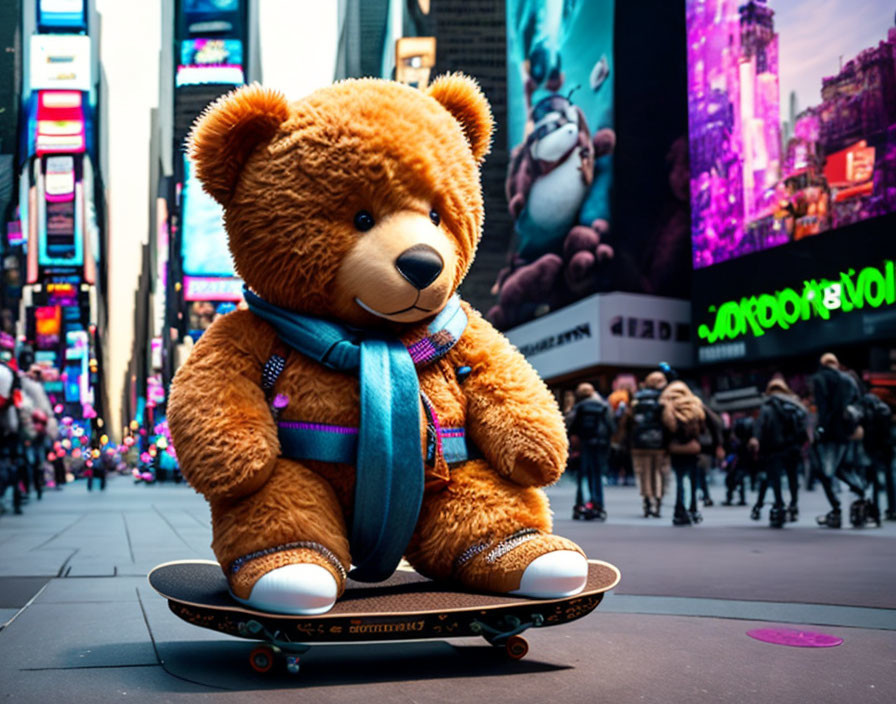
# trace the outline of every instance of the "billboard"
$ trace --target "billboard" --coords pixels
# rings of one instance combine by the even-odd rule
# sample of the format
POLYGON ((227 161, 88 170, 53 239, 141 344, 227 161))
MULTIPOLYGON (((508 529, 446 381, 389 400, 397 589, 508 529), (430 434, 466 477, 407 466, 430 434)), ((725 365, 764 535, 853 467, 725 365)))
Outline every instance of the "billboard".
POLYGON ((181 249, 184 273, 189 276, 206 277, 234 277, 235 273, 227 242, 227 237, 223 222, 223 212, 221 206, 210 196, 203 189, 195 174, 195 168, 189 159, 184 155, 184 177, 181 199, 182 216, 181 249))
POLYGON ((689 367, 693 356, 690 320, 691 316, 690 303, 685 300, 639 294, 615 292, 593 295, 567 306, 555 314, 530 321, 509 331, 506 336, 525 356, 542 377, 549 381, 601 365, 651 368, 662 359, 677 367, 689 367))
POLYGON ((35 90, 42 89, 61 89, 82 91, 86 92, 91 90, 92 81, 91 68, 91 39, 85 35, 72 35, 54 34, 40 35, 36 34, 31 36, 30 73, 30 88, 35 90))
POLYGON ((734 259, 696 271, 693 303, 694 328, 698 363, 714 363, 742 359, 774 358, 804 353, 814 353, 852 343, 896 339, 896 270, 892 234, 896 217, 890 216, 831 231, 822 237, 804 239, 782 248, 772 248, 741 259, 734 259))
POLYGON ((180 62, 177 69, 175 80, 176 86, 211 84, 229 84, 236 85, 244 83, 243 60, 243 43, 236 39, 202 39, 181 40, 180 62))
POLYGON ((39 0, 38 7, 38 26, 41 31, 61 31, 74 33, 80 31, 86 31, 87 27, 85 0, 39 0))
POLYGON ((511 153, 506 182, 507 203, 514 225, 506 264, 493 288, 499 300, 488 316, 497 327, 506 329, 600 289, 601 261, 611 258, 613 249, 600 241, 610 229, 610 192, 612 180, 613 120, 613 52, 614 0, 507 0, 508 142, 511 153))
POLYGON ((86 135, 84 114, 82 102, 84 94, 78 91, 38 91, 37 96, 35 154, 72 152, 79 153, 86 150, 86 135))
POLYGON ((859 7, 848 0, 831 0, 821 8, 811 0, 687 0, 688 94, 690 145, 693 267, 697 269, 812 237, 824 237, 838 228, 896 212, 896 29, 893 25, 893 3, 889 0, 868 0, 859 7))

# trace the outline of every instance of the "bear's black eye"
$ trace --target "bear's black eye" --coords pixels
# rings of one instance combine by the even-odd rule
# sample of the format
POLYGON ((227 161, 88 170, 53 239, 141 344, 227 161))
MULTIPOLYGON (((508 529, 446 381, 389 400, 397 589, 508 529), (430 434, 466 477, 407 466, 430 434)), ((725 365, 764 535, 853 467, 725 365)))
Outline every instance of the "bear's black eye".
POLYGON ((433 208, 429 214, 430 219, 434 225, 438 226, 440 223, 440 215, 433 208))
POLYGON ((371 213, 365 210, 361 210, 355 214, 353 222, 356 229, 362 232, 368 231, 374 227, 375 223, 374 219, 371 213))

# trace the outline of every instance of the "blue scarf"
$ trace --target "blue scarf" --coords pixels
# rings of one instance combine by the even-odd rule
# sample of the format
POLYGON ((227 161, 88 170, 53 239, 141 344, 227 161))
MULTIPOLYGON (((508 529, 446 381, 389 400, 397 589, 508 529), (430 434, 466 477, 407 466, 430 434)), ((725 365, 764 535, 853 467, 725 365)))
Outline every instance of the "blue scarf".
POLYGON ((356 566, 349 576, 358 581, 382 581, 394 572, 413 534, 423 499, 424 473, 420 434, 420 390, 415 364, 426 364, 446 354, 465 329, 467 321, 457 296, 453 296, 428 327, 429 335, 407 347, 399 340, 378 332, 348 328, 333 322, 296 313, 273 305, 245 288, 244 295, 251 311, 273 326, 281 340, 304 355, 334 370, 360 374, 360 415, 353 520, 350 539, 352 556, 356 566))

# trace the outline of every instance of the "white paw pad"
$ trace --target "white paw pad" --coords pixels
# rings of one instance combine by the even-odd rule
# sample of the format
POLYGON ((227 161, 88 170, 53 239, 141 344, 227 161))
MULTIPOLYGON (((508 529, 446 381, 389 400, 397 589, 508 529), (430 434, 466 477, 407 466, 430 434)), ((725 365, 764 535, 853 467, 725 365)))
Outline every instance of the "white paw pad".
POLYGON ((574 595, 583 590, 587 581, 588 565, 586 558, 577 552, 569 550, 558 550, 539 556, 527 566, 521 578, 520 587, 510 594, 538 598, 561 598, 574 595))

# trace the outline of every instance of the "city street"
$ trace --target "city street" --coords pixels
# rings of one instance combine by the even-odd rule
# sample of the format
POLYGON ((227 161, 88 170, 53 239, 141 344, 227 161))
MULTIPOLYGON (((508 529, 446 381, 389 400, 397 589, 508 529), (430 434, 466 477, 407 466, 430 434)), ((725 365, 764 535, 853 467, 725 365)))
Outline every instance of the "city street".
POLYGON ((815 527, 813 517, 824 510, 822 492, 803 493, 801 521, 777 531, 749 520, 747 507, 715 507, 704 509, 705 523, 693 528, 673 528, 668 508, 662 520, 640 518, 638 492, 632 487, 608 487, 608 522, 604 524, 571 521, 572 485, 567 482, 551 489, 557 532, 576 540, 590 555, 619 565, 623 581, 593 614, 563 627, 529 631, 530 654, 516 663, 478 639, 315 646, 305 657, 299 675, 254 673, 246 662, 252 643, 191 626, 174 616, 144 578, 157 563, 186 558, 211 558, 208 511, 204 500, 184 485, 137 485, 123 477, 112 479, 106 491, 88 493, 82 480, 27 503, 24 516, 0 516, 0 624, 0 700, 22 702, 178 701, 211 698, 230 701, 293 701, 301 688, 316 702, 344 701, 635 702, 890 702, 896 683, 896 522, 877 529, 831 531, 815 527), (746 636, 748 629, 775 626, 812 630, 844 638, 839 648, 798 648, 767 644, 746 636))

